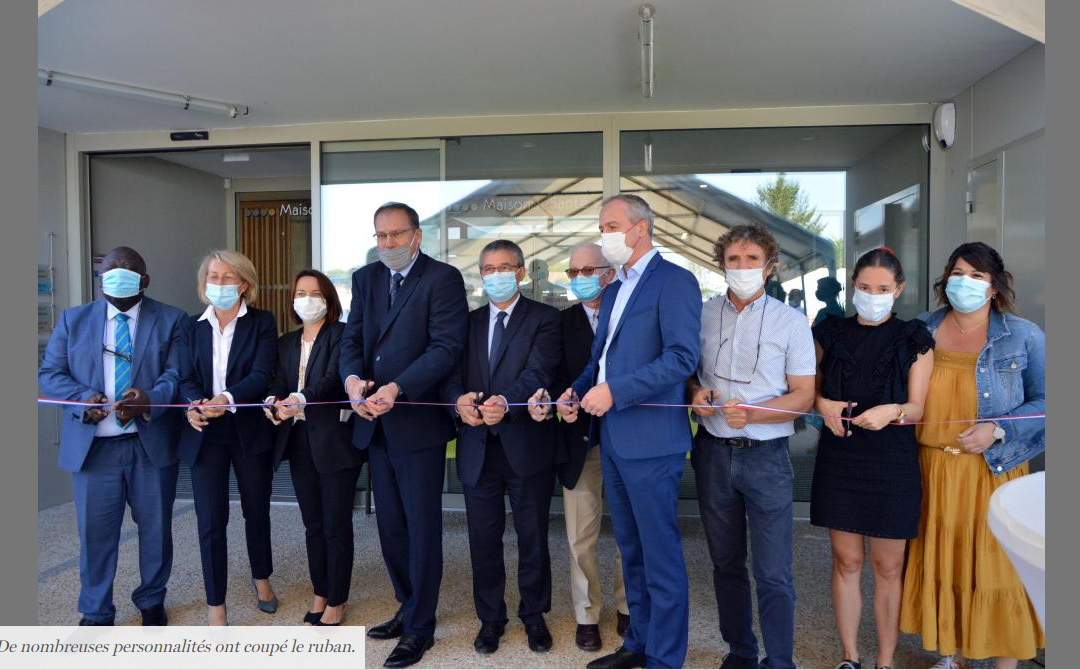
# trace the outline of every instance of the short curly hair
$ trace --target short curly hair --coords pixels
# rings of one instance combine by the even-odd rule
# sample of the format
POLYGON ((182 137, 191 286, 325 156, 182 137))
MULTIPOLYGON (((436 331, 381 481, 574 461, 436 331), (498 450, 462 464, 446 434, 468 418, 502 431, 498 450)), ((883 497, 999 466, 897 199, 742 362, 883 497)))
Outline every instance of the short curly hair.
POLYGON ((723 259, 727 248, 734 243, 741 242, 750 242, 758 245, 765 251, 767 265, 769 262, 778 263, 779 259, 780 247, 773 235, 765 225, 755 221, 748 224, 742 224, 731 227, 728 231, 717 240, 714 246, 714 257, 721 270, 725 270, 723 259))

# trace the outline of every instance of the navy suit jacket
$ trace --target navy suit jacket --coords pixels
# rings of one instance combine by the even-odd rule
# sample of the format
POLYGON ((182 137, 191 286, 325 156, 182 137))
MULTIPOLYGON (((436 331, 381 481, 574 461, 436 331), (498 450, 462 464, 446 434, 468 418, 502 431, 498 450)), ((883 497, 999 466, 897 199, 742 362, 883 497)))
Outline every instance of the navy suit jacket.
MULTIPOLYGON (((352 302, 339 356, 340 379, 344 383, 350 375, 376 382, 373 391, 390 382, 396 382, 401 390, 400 400, 438 403, 440 388, 461 358, 465 342, 468 310, 463 279, 459 271, 420 252, 401 286, 392 308, 390 304, 390 270, 380 262, 373 262, 357 270, 352 276, 352 302)), ((396 448, 411 450, 429 447, 454 439, 454 423, 444 408, 432 406, 400 405, 372 422, 359 417, 353 421, 353 446, 362 450, 368 447, 375 432, 376 421, 380 422, 387 440, 396 448)))
MULTIPOLYGON (((237 319, 227 365, 225 390, 232 394, 235 403, 262 403, 268 394, 277 362, 277 328, 275 318, 270 312, 248 306, 246 315, 237 319)), ((188 341, 180 382, 180 402, 190 402, 213 397, 213 327, 209 320, 198 321, 202 313, 189 316, 188 341)), ((264 452, 273 446, 272 424, 266 420, 261 407, 237 408, 235 418, 238 435, 244 453, 250 455, 264 452)), ((179 457, 190 465, 196 461, 205 433, 196 430, 184 419, 178 450, 179 457)), ((220 421, 222 417, 210 421, 220 421)))
MULTIPOLYGON (((291 419, 282 422, 275 431, 274 468, 278 467, 285 456, 291 430, 306 430, 313 461, 318 472, 324 474, 362 466, 362 454, 351 446, 351 423, 359 419, 347 404, 308 405, 304 410, 305 420, 295 422, 291 419), (348 410, 351 415, 347 422, 340 422, 340 410, 348 410)), ((305 370, 305 378, 301 392, 309 403, 347 400, 348 396, 339 380, 338 374, 340 343, 345 327, 342 322, 324 323, 315 338, 305 370)), ((282 335, 278 343, 277 372, 270 394, 283 399, 297 390, 298 382, 302 327, 282 335)))
MULTIPOLYGON (((87 304, 70 308, 62 313, 51 335, 38 375, 40 388, 44 395, 55 399, 85 401, 105 389, 103 354, 107 301, 100 299, 87 304)), ((151 404, 169 404, 175 402, 182 360, 186 313, 179 309, 145 297, 141 301, 132 350, 132 387, 145 391, 151 404)), ((151 462, 159 468, 176 463, 176 443, 182 418, 180 409, 152 408, 148 422, 141 414, 135 420, 139 436, 151 462)), ((62 410, 62 432, 58 463, 62 469, 74 472, 81 470, 96 432, 96 425, 82 423, 83 407, 65 406, 62 410)), ((116 420, 111 412, 106 421, 116 420)))
MULTIPOLYGON (((483 392, 485 398, 500 394, 510 403, 525 403, 538 388, 549 388, 554 379, 560 355, 559 311, 554 308, 521 296, 505 325, 505 333, 498 351, 492 352, 491 363, 488 356, 489 306, 485 305, 469 313, 468 344, 462 361, 443 389, 443 402, 454 403, 465 392, 483 392)), ((461 424, 458 432, 457 457, 459 476, 464 484, 477 485, 483 466, 488 433, 499 435, 509 465, 518 476, 526 477, 554 466, 556 449, 555 421, 536 422, 529 415, 526 406, 511 406, 499 424, 494 426, 461 424)))
MULTIPOLYGON (((591 420, 591 438, 625 459, 648 458, 689 451, 692 447, 688 412, 685 407, 666 408, 640 407, 642 403, 686 404, 686 381, 697 369, 699 360, 702 301, 698 282, 690 272, 667 261, 657 253, 647 265, 621 315, 606 355, 606 379, 614 399, 614 406, 600 420, 591 420)), ((600 359, 608 334, 610 317, 621 282, 613 282, 604 292, 597 331, 588 364, 572 385, 580 398, 596 384, 600 359)), ((592 419, 588 414, 580 412, 577 421, 592 419)))

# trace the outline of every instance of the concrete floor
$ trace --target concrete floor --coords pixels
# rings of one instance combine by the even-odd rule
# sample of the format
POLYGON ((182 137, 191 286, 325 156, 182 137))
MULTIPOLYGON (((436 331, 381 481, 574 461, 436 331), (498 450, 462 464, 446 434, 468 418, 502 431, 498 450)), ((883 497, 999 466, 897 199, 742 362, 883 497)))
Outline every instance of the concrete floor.
MULTIPOLYGON (((575 626, 569 593, 568 554, 563 517, 552 516, 550 538, 553 574, 553 607, 546 619, 554 637, 554 648, 544 655, 528 651, 521 622, 512 619, 498 653, 485 657, 474 652, 471 644, 479 625, 471 601, 471 575, 464 513, 448 511, 444 517, 444 569, 435 645, 418 667, 443 668, 491 667, 580 668, 598 655, 580 651, 573 643, 575 626)), ((229 530, 230 567, 229 618, 232 625, 298 625, 311 602, 300 514, 296 505, 273 505, 272 512, 275 571, 272 580, 280 601, 278 613, 269 616, 255 609, 249 579, 240 508, 234 503, 229 530)), ((795 659, 799 667, 832 668, 841 658, 829 594, 830 556, 827 532, 802 521, 795 524, 795 577, 797 597, 795 659)), ((39 512, 39 624, 44 625, 75 625, 78 621, 78 542, 73 505, 67 504, 39 512)), ((711 571, 704 532, 698 519, 687 518, 680 521, 690 581, 690 634, 686 668, 716 668, 728 649, 719 637, 711 571)), ((346 624, 371 625, 392 617, 397 607, 381 556, 375 520, 358 509, 354 516, 356 563, 346 624)), ((177 500, 174 512, 175 561, 166 604, 172 625, 203 625, 206 619, 193 503, 177 500)), ((135 528, 129 517, 124 525, 115 590, 118 625, 139 625, 139 614, 129 597, 138 582, 135 528)), ((606 654, 619 645, 612 606, 612 567, 610 561, 602 564, 605 612, 600 626, 606 654)), ((937 657, 921 649, 918 637, 902 634, 894 667, 929 668, 937 657)), ((516 541, 510 522, 505 542, 508 571, 507 611, 516 612, 516 541)), ((876 641, 868 595, 861 632, 861 648, 866 667, 873 667, 876 641)), ((367 641, 367 667, 380 667, 395 642, 367 641)), ((605 520, 601 540, 601 558, 613 556, 614 543, 609 520, 605 520)), ((870 594, 869 566, 863 580, 864 593, 870 594)), ((976 663, 976 667, 992 667, 992 663, 976 663)), ((1020 667, 1041 667, 1028 661, 1020 667)))

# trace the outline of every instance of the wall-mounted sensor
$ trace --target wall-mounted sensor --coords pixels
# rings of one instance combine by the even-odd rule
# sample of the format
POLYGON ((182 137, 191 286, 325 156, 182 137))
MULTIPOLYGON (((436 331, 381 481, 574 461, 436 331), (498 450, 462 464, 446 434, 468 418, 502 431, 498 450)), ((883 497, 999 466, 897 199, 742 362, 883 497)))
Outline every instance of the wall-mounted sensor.
POLYGON ((939 105, 935 111, 933 119, 933 125, 934 133, 941 148, 946 149, 952 146, 955 140, 956 122, 956 117, 955 104, 950 102, 939 105))

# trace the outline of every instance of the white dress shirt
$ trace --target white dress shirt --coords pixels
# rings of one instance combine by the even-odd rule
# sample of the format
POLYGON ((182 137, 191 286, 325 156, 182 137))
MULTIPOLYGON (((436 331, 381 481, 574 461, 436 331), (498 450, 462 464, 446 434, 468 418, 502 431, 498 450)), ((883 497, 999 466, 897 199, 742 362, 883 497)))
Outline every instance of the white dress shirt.
MULTIPOLYGON (((122 312, 110 303, 107 303, 107 310, 104 334, 103 345, 112 351, 116 351, 117 314, 123 313, 128 316, 127 324, 132 345, 132 361, 138 353, 134 348, 136 328, 141 305, 141 300, 126 312, 122 312)), ((96 425, 95 437, 108 437, 137 432, 136 424, 133 420, 126 429, 120 426, 116 418, 115 412, 110 411, 109 415, 96 425)), ((117 402, 115 384, 115 366, 116 356, 103 352, 104 394, 110 404, 117 402)))
POLYGON ((621 282, 618 291, 607 326, 607 333, 603 351, 599 361, 597 384, 603 383, 606 379, 606 356, 607 352, 624 310, 645 269, 658 252, 654 247, 641 257, 632 267, 628 268, 624 265, 617 270, 617 278, 621 282))
MULTIPOLYGON (((213 305, 209 305, 199 319, 208 321, 212 327, 213 338, 212 342, 213 358, 212 368, 213 376, 213 396, 224 395, 230 404, 234 403, 234 397, 226 390, 226 379, 229 356, 237 321, 248 313, 246 301, 241 297, 241 306, 236 316, 222 329, 217 318, 213 305)), ((228 411, 235 413, 237 408, 231 406, 228 411)))
POLYGON ((513 311, 520 299, 521 295, 517 293, 512 303, 508 306, 502 309, 497 308, 493 303, 489 302, 489 321, 487 345, 489 360, 492 354, 491 346, 498 313, 505 312, 506 316, 503 321, 504 331, 507 326, 511 317, 513 311))
POLYGON ((598 324, 599 310, 582 303, 582 306, 585 311, 588 320, 594 334, 597 332, 598 324))

